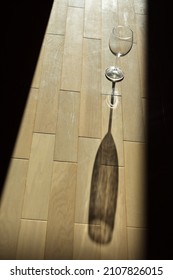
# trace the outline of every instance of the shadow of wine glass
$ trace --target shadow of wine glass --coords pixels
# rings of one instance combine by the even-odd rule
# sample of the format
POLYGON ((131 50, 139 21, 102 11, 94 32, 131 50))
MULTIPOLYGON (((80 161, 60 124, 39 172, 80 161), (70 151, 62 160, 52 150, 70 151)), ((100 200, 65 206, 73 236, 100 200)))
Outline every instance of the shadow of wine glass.
MULTIPOLYGON (((116 146, 113 137, 111 133, 112 119, 113 110, 114 109, 110 108, 110 113, 109 117, 108 130, 99 147, 96 155, 92 174, 90 194, 89 210, 88 221, 88 233, 91 240, 101 244, 107 244, 111 241, 114 228, 115 215, 116 211, 118 188, 118 158, 116 146)), ((112 104, 113 102, 114 96, 112 96, 112 104)))

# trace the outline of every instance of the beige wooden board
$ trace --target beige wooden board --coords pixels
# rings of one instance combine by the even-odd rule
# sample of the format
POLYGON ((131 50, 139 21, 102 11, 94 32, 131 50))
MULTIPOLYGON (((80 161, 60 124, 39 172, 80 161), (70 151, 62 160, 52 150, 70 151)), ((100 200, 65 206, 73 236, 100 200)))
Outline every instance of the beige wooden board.
POLYGON ((126 218, 126 203, 124 179, 124 168, 119 168, 119 177, 118 190, 117 205, 115 217, 115 221, 113 233, 111 241, 107 244, 102 244, 101 247, 101 259, 110 259, 114 260, 115 259, 119 260, 123 259, 127 259, 127 239, 126 218))
POLYGON ((54 140, 55 140, 53 135, 45 134, 33 134, 33 140, 31 150, 31 154, 29 164, 24 200, 23 210, 22 217, 30 219, 40 219, 45 220, 47 219, 50 188, 51 182, 53 162, 54 140))
POLYGON ((116 102, 116 106, 112 111, 112 117, 111 114, 111 109, 108 107, 107 102, 107 98, 111 98, 109 96, 103 95, 102 98, 102 140, 108 131, 108 127, 111 122, 112 122, 111 128, 111 132, 114 139, 114 140, 118 155, 118 165, 120 166, 124 166, 124 154, 123 135, 123 131, 122 112, 122 106, 121 97, 119 96, 114 97, 114 101, 116 102))
POLYGON ((73 251, 74 251, 73 255, 73 259, 76 260, 99 260, 101 257, 101 253, 100 248, 101 250, 100 244, 94 243, 90 238, 88 234, 88 225, 86 224, 75 224, 74 233, 74 242, 73 251))
POLYGON ((44 55, 45 41, 45 36, 44 36, 38 57, 33 77, 31 87, 35 88, 39 88, 41 79, 42 69, 43 59, 44 55))
POLYGON ((145 15, 136 15, 136 19, 137 41, 137 46, 139 65, 140 74, 141 90, 141 95, 142 97, 146 97, 147 95, 147 83, 148 85, 147 78, 147 55, 147 20, 145 15))
POLYGON ((134 2, 134 7, 135 13, 140 14, 146 14, 148 13, 147 8, 148 8, 147 6, 149 2, 146 0, 133 0, 134 2))
POLYGON ((33 131, 35 118, 36 108, 38 96, 38 89, 31 88, 29 94, 27 102, 25 108, 20 127, 15 145, 15 147, 13 153, 13 157, 18 158, 25 158, 29 159, 31 146, 33 131))
POLYGON ((91 0, 87 0, 86 2, 85 0, 85 8, 84 27, 84 37, 91 38, 95 38, 100 39, 101 37, 101 8, 102 0, 94 0, 96 1, 91 0))
POLYGON ((93 39, 84 39, 83 58, 82 82, 81 95, 80 118, 79 131, 79 135, 81 136, 97 138, 101 138, 101 93, 100 95, 101 89, 101 71, 100 73, 101 67, 101 41, 93 39))
POLYGON ((49 207, 48 223, 47 232, 46 242, 45 259, 73 259, 73 245, 74 223, 74 219, 75 197, 76 179, 76 175, 77 171, 76 164, 66 163, 59 163, 55 162, 54 164, 52 184, 51 191, 49 207))
POLYGON ((144 123, 144 127, 145 135, 147 136, 145 136, 147 140, 148 132, 148 99, 144 98, 142 98, 143 115, 144 123))
POLYGON ((124 134, 124 140, 134 141, 145 142, 144 123, 142 109, 141 90, 138 61, 137 48, 136 44, 134 44, 131 51, 125 56, 121 58, 122 69, 124 72, 125 77, 123 81, 121 81, 122 89, 122 102, 123 114, 124 134))
POLYGON ((133 3, 133 0, 117 0, 118 2, 118 24, 120 25, 124 25, 128 26, 133 30, 134 42, 136 42, 136 32, 135 19, 135 15, 133 3))
POLYGON ((85 7, 85 0, 69 0, 69 4, 67 5, 71 6, 80 7, 85 7))
POLYGON ((124 142, 125 154, 125 178, 126 196, 127 218, 127 225, 133 227, 147 227, 147 202, 146 173, 146 144, 140 143, 124 142))
POLYGON ((82 8, 70 7, 68 9, 66 26, 65 43, 64 48, 63 63, 62 70, 61 89, 65 90, 76 91, 80 91, 81 85, 81 81, 82 59, 82 54, 83 32, 83 24, 84 12, 82 8))
POLYGON ((105 1, 107 0, 102 0, 102 6, 101 4, 102 12, 108 11, 106 12, 111 14, 110 15, 110 17, 113 11, 114 13, 117 8, 117 1, 119 0, 113 0, 105 1))
POLYGON ((77 162, 78 144, 78 131, 79 115, 80 93, 76 92, 69 92, 61 91, 59 97, 58 120, 57 122, 55 144, 54 160, 65 161, 77 162))
POLYGON ((25 220, 21 220, 21 223, 19 235, 17 250, 17 259, 22 260, 40 260, 44 259, 44 250, 45 246, 46 230, 47 222, 43 221, 25 220))
MULTIPOLYGON (((105 76, 105 69, 112 65, 115 65, 116 58, 111 52, 109 48, 109 38, 112 28, 118 24, 118 17, 117 4, 117 0, 112 0, 108 1, 102 0, 102 41, 101 39, 102 45, 102 50, 101 61, 102 67, 101 78, 102 86, 101 90, 102 94, 107 94, 111 93, 112 84, 105 76)), ((120 87, 120 83, 116 83, 116 91, 120 87)))
POLYGON ((47 33, 63 35, 65 34, 66 22, 67 8, 68 4, 68 0, 54 0, 51 12, 50 17, 47 28, 47 33))
POLYGON ((147 230, 142 228, 133 228, 129 227, 127 228, 128 242, 128 259, 131 260, 141 260, 146 259, 147 255, 147 230))
POLYGON ((64 40, 63 36, 53 35, 48 34, 46 37, 44 57, 43 60, 41 80, 40 84, 39 93, 38 103, 37 107, 35 124, 34 131, 36 132, 51 133, 55 133, 58 105, 58 91, 60 86, 61 68, 62 59, 63 45, 64 40))
POLYGON ((79 145, 78 158, 77 179, 76 197, 75 218, 75 222, 78 223, 83 223, 87 224, 88 222, 88 218, 89 204, 90 196, 91 180, 92 172, 96 154, 101 140, 89 138, 79 138, 79 145))
POLYGON ((25 183, 28 166, 28 161, 24 160, 12 159, 10 165, 4 187, 0 203, 0 259, 16 259, 16 252, 18 236, 20 224, 20 220, 22 211, 23 199, 25 188, 25 183))

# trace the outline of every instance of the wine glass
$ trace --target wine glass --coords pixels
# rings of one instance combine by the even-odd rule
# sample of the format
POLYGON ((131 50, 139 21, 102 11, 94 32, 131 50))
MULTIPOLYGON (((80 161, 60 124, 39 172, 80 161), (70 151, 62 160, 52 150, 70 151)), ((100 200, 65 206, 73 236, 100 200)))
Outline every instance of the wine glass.
POLYGON ((127 26, 118 25, 112 29, 109 39, 109 48, 112 53, 116 56, 116 66, 111 66, 106 69, 105 74, 106 78, 111 81, 113 82, 117 82, 121 81, 124 77, 124 75, 122 71, 118 66, 119 57, 124 56, 131 50, 133 43, 133 31, 127 26))

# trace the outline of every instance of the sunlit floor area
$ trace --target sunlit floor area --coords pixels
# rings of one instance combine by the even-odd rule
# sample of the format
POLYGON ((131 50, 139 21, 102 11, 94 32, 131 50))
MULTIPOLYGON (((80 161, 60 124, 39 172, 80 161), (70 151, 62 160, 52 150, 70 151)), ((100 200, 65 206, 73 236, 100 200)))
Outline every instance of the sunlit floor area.
POLYGON ((97 259, 146 259, 146 234, 147 230, 146 207, 146 174, 145 169, 147 124, 146 119, 147 98, 146 83, 146 27, 147 13, 146 0, 54 0, 49 20, 29 94, 25 110, 10 164, 1 199, 0 220, 0 259, 72 259, 76 260, 97 259), (106 101, 108 96, 112 91, 112 84, 105 76, 105 68, 115 64, 116 57, 109 51, 109 37, 111 30, 114 25, 129 25, 133 31, 134 37, 132 49, 128 54, 120 58, 120 66, 124 73, 124 79, 115 85, 118 91, 116 108, 110 110, 106 101))

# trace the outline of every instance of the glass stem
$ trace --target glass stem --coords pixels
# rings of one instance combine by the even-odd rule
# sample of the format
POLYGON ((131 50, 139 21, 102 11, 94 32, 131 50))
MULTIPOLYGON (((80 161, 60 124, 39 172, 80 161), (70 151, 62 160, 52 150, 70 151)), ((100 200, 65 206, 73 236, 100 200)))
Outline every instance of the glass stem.
POLYGON ((119 63, 120 55, 119 52, 116 56, 116 67, 120 68, 119 67, 119 63))

